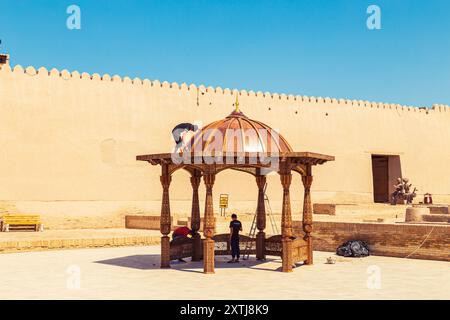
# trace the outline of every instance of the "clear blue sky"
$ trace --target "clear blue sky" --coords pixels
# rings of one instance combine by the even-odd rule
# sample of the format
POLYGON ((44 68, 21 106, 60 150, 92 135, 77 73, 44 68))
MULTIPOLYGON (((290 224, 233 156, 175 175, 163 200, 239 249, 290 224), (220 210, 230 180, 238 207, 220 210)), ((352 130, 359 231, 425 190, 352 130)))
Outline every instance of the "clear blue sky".
POLYGON ((430 106, 434 103, 450 104, 450 1, 446 0, 291 0, 239 0, 186 0, 182 1, 164 0, 147 1, 129 0, 0 0, 0 38, 3 42, 0 50, 11 54, 12 64, 113 74, 135 77, 262 91, 315 96, 357 99, 423 106, 430 106), (369 30, 366 26, 367 8, 371 3, 381 7, 382 30, 369 30), (81 9, 81 30, 69 30, 66 26, 66 7, 76 3, 81 9))

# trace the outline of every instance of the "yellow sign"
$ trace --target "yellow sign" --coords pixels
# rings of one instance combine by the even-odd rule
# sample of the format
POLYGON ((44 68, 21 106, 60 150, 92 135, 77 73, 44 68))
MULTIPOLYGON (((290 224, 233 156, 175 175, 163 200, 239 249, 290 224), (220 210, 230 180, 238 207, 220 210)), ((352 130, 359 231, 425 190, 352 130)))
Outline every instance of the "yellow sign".
POLYGON ((220 202, 220 208, 228 208, 228 194, 220 194, 220 199, 219 204, 220 202))

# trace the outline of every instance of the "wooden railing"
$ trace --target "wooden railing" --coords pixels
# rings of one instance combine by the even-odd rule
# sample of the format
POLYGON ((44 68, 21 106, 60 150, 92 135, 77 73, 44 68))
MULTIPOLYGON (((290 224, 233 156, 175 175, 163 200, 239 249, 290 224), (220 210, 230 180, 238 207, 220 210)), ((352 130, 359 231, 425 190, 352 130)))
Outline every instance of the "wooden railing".
MULTIPOLYGON (((193 239, 189 238, 182 238, 171 241, 170 246, 170 259, 175 260, 181 258, 191 257, 193 252, 193 239)), ((307 259, 308 249, 308 243, 301 237, 293 239, 292 246, 292 261, 295 262, 305 261, 307 259)), ((214 249, 215 255, 231 255, 231 251, 229 239, 229 234, 221 234, 213 236, 214 244, 214 249)), ((265 255, 282 256, 282 235, 276 235, 270 237, 265 240, 265 255)), ((247 246, 248 243, 250 243, 248 254, 256 254, 256 238, 252 238, 244 235, 240 235, 240 242, 241 254, 244 254, 244 250, 247 246)))
MULTIPOLYGON (((298 262, 304 261, 307 259, 308 249, 308 243, 302 237, 298 237, 293 239, 292 246, 292 262, 298 262)), ((282 256, 282 235, 275 235, 265 240, 265 254, 268 255, 278 256, 282 256)))
POLYGON ((282 241, 282 236, 280 235, 275 235, 270 237, 265 240, 265 254, 268 255, 277 256, 281 256, 282 254, 282 244, 281 239, 282 241))
POLYGON ((293 240, 292 249, 292 261, 294 262, 298 262, 307 260, 308 250, 308 243, 304 239, 299 237, 293 240))
MULTIPOLYGON (((230 234, 220 234, 214 236, 213 239, 215 242, 215 248, 214 250, 216 255, 231 255, 231 249, 229 240, 230 234)), ((239 235, 240 246, 241 254, 256 254, 256 238, 252 238, 248 236, 243 235, 239 235), (246 248, 251 247, 249 250, 245 250, 246 248), (251 244, 248 247, 247 244, 251 244)))
POLYGON ((183 258, 191 257, 193 253, 193 244, 194 242, 192 238, 177 238, 179 239, 172 240, 170 244, 170 260, 175 260, 183 258))

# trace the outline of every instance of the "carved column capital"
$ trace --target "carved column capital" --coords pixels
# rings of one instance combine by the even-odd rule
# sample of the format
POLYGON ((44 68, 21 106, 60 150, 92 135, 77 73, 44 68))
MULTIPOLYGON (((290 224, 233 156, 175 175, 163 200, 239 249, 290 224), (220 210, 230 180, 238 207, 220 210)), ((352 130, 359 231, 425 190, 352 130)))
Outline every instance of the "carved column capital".
POLYGON ((256 182, 259 190, 260 188, 260 190, 264 189, 264 187, 266 183, 266 176, 264 175, 257 175, 256 178, 256 182))
POLYGON ((302 177, 302 181, 305 188, 311 188, 311 187, 313 180, 313 176, 311 175, 303 175, 302 177))
POLYGON ((292 181, 292 174, 290 173, 286 174, 280 174, 280 178, 282 186, 284 190, 289 189, 292 181))
POLYGON ((165 175, 161 175, 160 178, 161 183, 164 189, 168 189, 170 185, 171 181, 171 175, 167 174, 163 174, 165 175))
POLYGON ((201 180, 201 176, 199 176, 193 175, 195 176, 191 176, 190 179, 191 185, 194 190, 198 190, 201 180))
POLYGON ((213 186, 215 181, 215 174, 211 173, 208 173, 203 176, 203 177, 205 185, 207 189, 212 189, 213 186))

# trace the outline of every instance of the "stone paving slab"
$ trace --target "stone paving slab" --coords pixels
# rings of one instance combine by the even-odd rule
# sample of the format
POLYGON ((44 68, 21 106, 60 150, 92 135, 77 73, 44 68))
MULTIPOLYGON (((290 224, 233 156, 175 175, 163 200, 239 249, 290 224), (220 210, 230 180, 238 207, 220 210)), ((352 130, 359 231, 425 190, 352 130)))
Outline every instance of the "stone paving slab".
POLYGON ((288 274, 280 272, 281 262, 278 257, 270 257, 266 262, 259 262, 253 259, 233 265, 225 263, 230 258, 226 256, 216 258, 216 273, 211 275, 202 274, 202 262, 173 263, 171 269, 159 269, 159 246, 102 248, 16 253, 0 255, 0 299, 209 299, 347 299, 450 299, 450 263, 444 262, 384 257, 350 258, 336 257, 336 264, 325 264, 326 258, 332 254, 324 252, 315 252, 315 265, 295 267, 294 272, 288 274))

